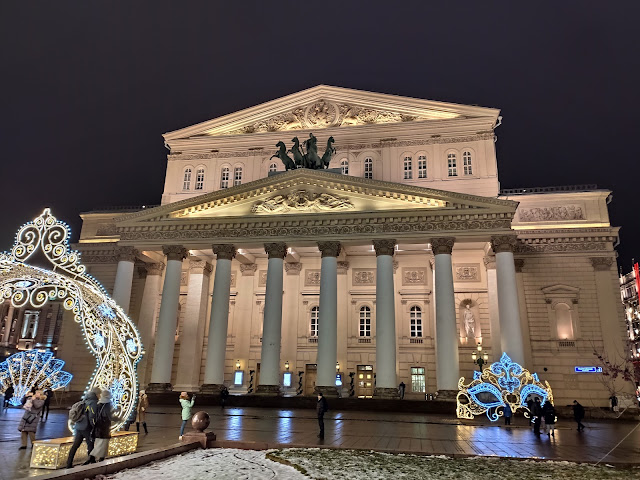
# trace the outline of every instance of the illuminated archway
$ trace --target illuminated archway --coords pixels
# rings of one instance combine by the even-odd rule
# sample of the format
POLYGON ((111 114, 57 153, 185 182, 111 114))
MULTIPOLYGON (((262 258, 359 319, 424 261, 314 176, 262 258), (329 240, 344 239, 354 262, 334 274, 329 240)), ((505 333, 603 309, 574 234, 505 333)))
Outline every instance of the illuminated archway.
POLYGON ((86 273, 86 267, 80 263, 80 253, 69 249, 70 228, 52 216, 49 209, 45 209, 39 217, 21 227, 16 236, 15 244, 10 252, 0 253, 0 299, 9 301, 18 309, 29 304, 37 309, 54 300, 62 301, 64 308, 73 312, 75 322, 81 324, 85 341, 98 362, 86 390, 96 387, 111 390, 113 404, 121 409, 120 421, 113 423, 112 430, 118 430, 133 411, 138 394, 136 365, 142 356, 142 344, 137 330, 132 322, 96 279, 86 273), (53 268, 49 270, 24 263, 38 251, 42 252, 53 268))

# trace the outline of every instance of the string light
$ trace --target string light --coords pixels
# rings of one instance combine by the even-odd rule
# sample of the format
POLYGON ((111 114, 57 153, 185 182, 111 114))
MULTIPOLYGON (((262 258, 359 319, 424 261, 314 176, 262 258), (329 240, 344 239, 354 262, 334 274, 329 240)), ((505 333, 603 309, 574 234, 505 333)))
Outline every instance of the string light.
POLYGON ((534 394, 540 397, 542 406, 547 400, 553 404, 553 396, 551 388, 548 382, 541 383, 536 372, 532 374, 517 363, 513 362, 507 354, 503 353, 499 362, 494 363, 484 369, 482 373, 475 371, 473 375, 473 381, 466 386, 464 377, 460 378, 458 384, 459 392, 457 396, 457 414, 458 418, 472 419, 476 416, 485 413, 491 421, 495 421, 504 414, 504 408, 508 405, 514 414, 518 409, 523 410, 526 417, 530 417, 530 412, 526 403, 528 395, 534 394))
POLYGON ((95 388, 108 389, 117 396, 121 412, 120 420, 112 423, 112 431, 117 431, 131 414, 138 396, 138 387, 136 367, 144 352, 139 333, 135 326, 117 303, 110 297, 102 284, 86 271, 86 267, 80 263, 80 253, 69 248, 70 228, 66 223, 58 221, 51 213, 49 209, 45 209, 39 217, 23 225, 16 234, 16 240, 10 252, 0 253, 0 299, 9 299, 14 307, 19 308, 29 304, 37 309, 50 301, 61 301, 65 309, 73 313, 75 322, 81 325, 85 343, 98 362, 87 386, 87 390, 95 388), (39 249, 53 266, 48 270, 24 263, 39 249))

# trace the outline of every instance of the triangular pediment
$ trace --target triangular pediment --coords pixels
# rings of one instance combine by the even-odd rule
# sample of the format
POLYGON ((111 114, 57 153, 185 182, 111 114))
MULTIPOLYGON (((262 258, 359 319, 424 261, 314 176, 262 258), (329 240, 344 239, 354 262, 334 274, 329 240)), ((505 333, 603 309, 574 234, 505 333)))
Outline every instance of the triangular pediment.
POLYGON ((315 87, 256 106, 165 134, 164 137, 167 142, 178 139, 203 136, 226 136, 257 133, 354 126, 373 124, 385 124, 424 121, 433 121, 472 118, 488 118, 493 125, 499 113, 497 109, 410 98, 322 85, 315 87))
POLYGON ((517 202, 366 179, 319 170, 299 169, 277 174, 245 184, 135 213, 118 219, 118 226, 132 226, 159 222, 178 223, 194 221, 222 221, 247 220, 257 221, 261 218, 266 220, 308 217, 313 215, 346 217, 381 215, 390 213, 441 215, 458 214, 463 215, 502 214, 512 217, 517 207, 517 202))

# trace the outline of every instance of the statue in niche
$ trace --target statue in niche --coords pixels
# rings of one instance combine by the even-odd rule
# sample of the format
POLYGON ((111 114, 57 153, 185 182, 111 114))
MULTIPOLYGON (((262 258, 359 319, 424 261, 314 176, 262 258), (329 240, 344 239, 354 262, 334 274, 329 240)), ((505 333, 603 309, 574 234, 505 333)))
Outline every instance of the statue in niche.
POLYGON ((476 322, 474 313, 471 309, 471 304, 467 303, 464 310, 463 315, 465 330, 467 338, 477 338, 476 331, 476 322))
POLYGON ((294 146, 289 150, 287 150, 285 144, 281 141, 276 144, 278 150, 271 158, 278 157, 283 163, 286 170, 290 170, 298 168, 302 168, 319 169, 328 168, 332 158, 336 153, 336 149, 332 146, 335 141, 332 136, 328 138, 326 148, 321 158, 318 154, 317 138, 310 132, 309 138, 303 142, 303 148, 307 151, 303 154, 298 137, 293 137, 294 146), (294 158, 291 158, 287 153, 292 153, 294 158))

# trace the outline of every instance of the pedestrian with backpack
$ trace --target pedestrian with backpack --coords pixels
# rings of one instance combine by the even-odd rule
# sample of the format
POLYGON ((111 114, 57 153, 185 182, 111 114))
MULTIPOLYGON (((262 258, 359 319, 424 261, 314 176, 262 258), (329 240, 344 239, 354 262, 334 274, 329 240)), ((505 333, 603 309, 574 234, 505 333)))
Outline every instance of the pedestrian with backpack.
POLYGON ((116 415, 111 402, 111 391, 104 389, 101 393, 98 401, 95 419, 95 423, 93 429, 94 447, 89 453, 89 463, 93 463, 104 460, 108 453, 109 440, 111 437, 111 422, 118 420, 118 416, 116 415))
MULTIPOLYGON (((76 403, 72 406, 69 415, 69 420, 73 427, 74 441, 68 455, 67 464, 66 468, 72 468, 74 457, 83 440, 87 443, 87 452, 91 452, 94 446, 94 441, 91 434, 95 423, 95 418, 98 398, 94 392, 90 391, 84 395, 84 400, 76 403)), ((90 458, 86 463, 90 463, 90 458)))
POLYGON ((33 395, 29 394, 25 398, 23 407, 25 411, 19 425, 18 429, 21 433, 21 445, 18 449, 26 449, 28 438, 31 440, 32 447, 34 442, 39 421, 44 404, 44 396, 41 391, 37 390, 33 395))

